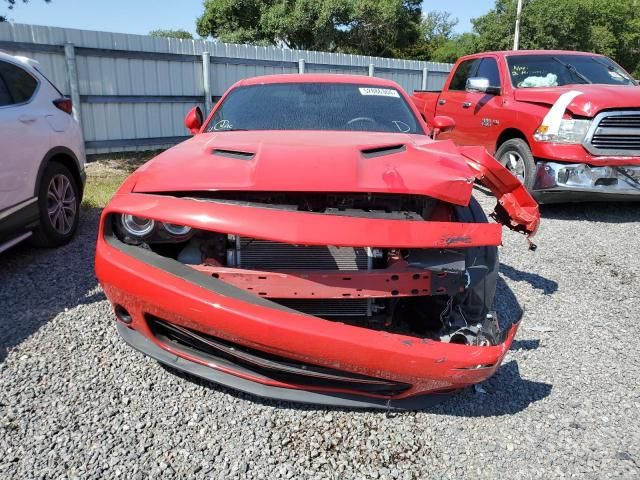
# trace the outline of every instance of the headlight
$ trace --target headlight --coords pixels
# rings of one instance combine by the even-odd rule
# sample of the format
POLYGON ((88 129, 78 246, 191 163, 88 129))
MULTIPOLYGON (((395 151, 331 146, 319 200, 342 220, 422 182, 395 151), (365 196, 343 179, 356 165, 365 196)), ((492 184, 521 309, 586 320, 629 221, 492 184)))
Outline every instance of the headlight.
POLYGON ((191 227, 173 224, 165 223, 164 222, 163 226, 168 233, 175 236, 183 236, 189 234, 191 231, 191 227))
POLYGON ((136 216, 129 214, 125 214, 121 216, 121 222, 127 234, 138 238, 142 238, 150 234, 154 230, 155 224, 154 220, 136 216))
POLYGON ((122 241, 133 245, 163 243, 179 243, 187 241, 195 234, 192 228, 188 226, 159 222, 152 219, 129 214, 114 215, 113 224, 116 234, 122 241))
POLYGON ((546 125, 541 125, 536 131, 534 135, 535 140, 542 142, 547 142, 565 144, 581 144, 583 141, 591 125, 591 120, 575 119, 563 119, 560 123, 557 133, 550 132, 550 127, 546 125))

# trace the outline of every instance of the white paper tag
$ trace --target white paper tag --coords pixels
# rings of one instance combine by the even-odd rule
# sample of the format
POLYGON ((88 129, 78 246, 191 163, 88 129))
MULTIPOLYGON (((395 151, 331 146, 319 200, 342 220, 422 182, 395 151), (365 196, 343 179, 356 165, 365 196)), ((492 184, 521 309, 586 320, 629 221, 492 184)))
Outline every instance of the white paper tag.
POLYGON ((361 95, 372 96, 381 96, 398 98, 400 97, 398 91, 394 89, 378 88, 367 87, 365 88, 363 87, 359 89, 361 95))

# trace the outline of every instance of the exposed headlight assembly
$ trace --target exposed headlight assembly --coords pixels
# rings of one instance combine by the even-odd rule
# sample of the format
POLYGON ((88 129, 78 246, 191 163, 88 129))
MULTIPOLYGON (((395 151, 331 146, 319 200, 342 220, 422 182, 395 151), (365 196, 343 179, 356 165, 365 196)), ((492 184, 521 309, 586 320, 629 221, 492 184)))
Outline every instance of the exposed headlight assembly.
POLYGON ((534 135, 535 140, 541 142, 546 142, 564 144, 582 144, 587 133, 591 125, 591 120, 581 119, 561 119, 557 132, 554 132, 549 126, 542 124, 536 131, 534 135))
POLYGON ((124 242, 137 245, 144 243, 172 243, 183 242, 189 239, 192 235, 192 231, 191 227, 161 222, 157 222, 151 219, 130 214, 114 215, 114 225, 117 236, 124 242))
POLYGON ((129 214, 125 214, 120 216, 122 226, 126 233, 136 238, 143 238, 150 234, 154 230, 155 226, 154 220, 136 216, 129 214))

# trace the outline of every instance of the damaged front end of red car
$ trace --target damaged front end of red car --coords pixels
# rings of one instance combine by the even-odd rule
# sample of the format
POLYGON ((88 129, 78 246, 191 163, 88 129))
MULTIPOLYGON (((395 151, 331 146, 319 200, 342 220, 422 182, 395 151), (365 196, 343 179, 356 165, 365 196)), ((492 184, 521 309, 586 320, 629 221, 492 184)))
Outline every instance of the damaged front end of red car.
MULTIPOLYGON (((494 295, 498 263, 497 246, 501 244, 501 225, 488 222, 470 193, 474 179, 483 182, 498 197, 497 219, 528 235, 535 233, 539 220, 537 207, 517 181, 513 183, 494 159, 469 148, 457 160, 469 164, 471 175, 459 177, 457 205, 444 185, 437 196, 398 191, 354 191, 350 192, 241 190, 160 191, 156 184, 140 192, 140 174, 134 174, 103 212, 96 256, 97 275, 118 317, 118 331, 129 344, 161 362, 224 385, 264 397, 311 403, 354 407, 421 408, 434 399, 423 394, 448 392, 485 380, 497 370, 516 333, 518 322, 501 330, 495 313, 489 310, 494 295)), ((397 167, 386 167, 382 173, 391 184, 402 177, 397 167)))

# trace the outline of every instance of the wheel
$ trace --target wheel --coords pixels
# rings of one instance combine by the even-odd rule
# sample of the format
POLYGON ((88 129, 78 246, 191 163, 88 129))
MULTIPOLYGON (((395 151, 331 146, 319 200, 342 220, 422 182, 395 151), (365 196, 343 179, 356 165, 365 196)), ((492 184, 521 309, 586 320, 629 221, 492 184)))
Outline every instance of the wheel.
MULTIPOLYGON (((466 249, 466 267, 470 275, 470 287, 455 298, 455 304, 461 306, 468 323, 481 323, 492 308, 498 278, 499 258, 497 246, 484 246, 482 247, 474 247, 466 249)), ((476 199, 472 197, 468 207, 455 207, 456 218, 461 222, 470 223, 488 223, 488 219, 476 199)))
POLYGON ((519 138, 514 138, 503 143, 498 149, 495 155, 499 162, 503 165, 515 176, 523 183, 527 190, 531 191, 534 185, 536 168, 535 161, 528 144, 523 140, 519 138))
POLYGON ((56 247, 68 243, 74 236, 78 226, 79 220, 80 194, 79 186, 70 171, 62 164, 52 162, 46 166, 38 191, 38 203, 40 218, 39 226, 34 231, 30 240, 32 244, 42 247, 56 247))

